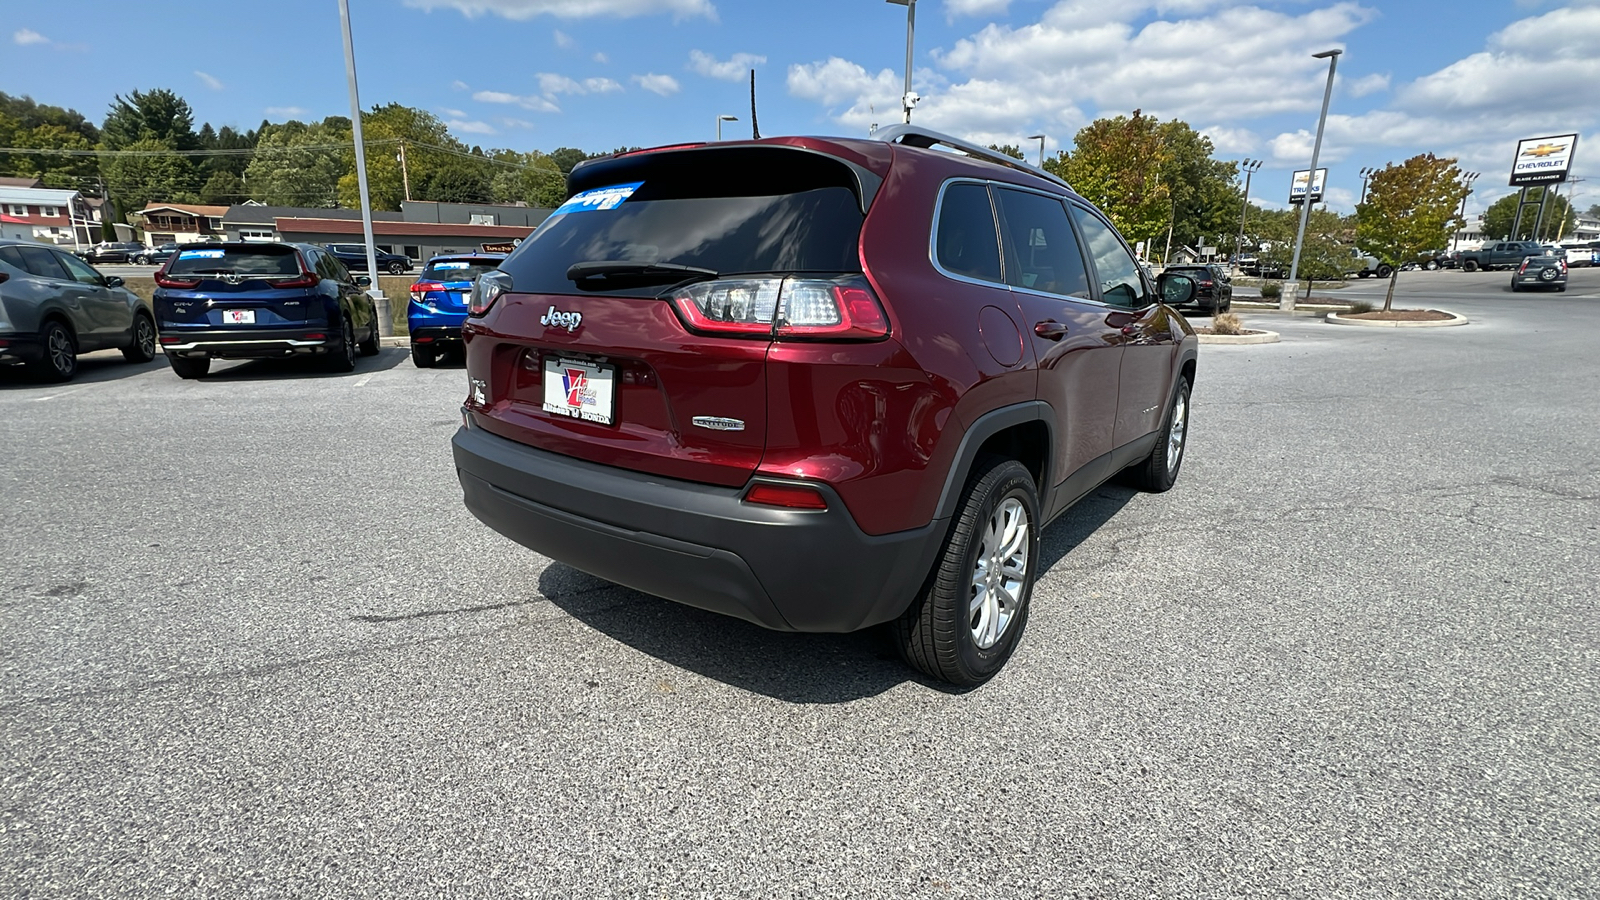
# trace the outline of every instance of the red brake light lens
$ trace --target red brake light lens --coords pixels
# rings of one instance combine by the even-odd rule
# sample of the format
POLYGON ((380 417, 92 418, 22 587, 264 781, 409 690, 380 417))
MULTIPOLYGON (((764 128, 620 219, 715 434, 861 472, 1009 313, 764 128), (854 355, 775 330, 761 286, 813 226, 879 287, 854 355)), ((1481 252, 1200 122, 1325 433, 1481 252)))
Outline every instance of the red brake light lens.
POLYGON ((512 290, 513 284, 511 277, 505 272, 496 270, 484 273, 474 280, 469 296, 469 316, 482 316, 493 306, 500 296, 512 290))
POLYGON ((885 337, 889 331, 886 313, 863 277, 853 276, 833 280, 778 277, 716 280, 692 284, 674 293, 672 304, 691 331, 725 336, 806 340, 873 340, 885 337))
POLYGON ((200 282, 198 278, 191 279, 175 278, 167 273, 170 266, 170 260, 167 265, 158 270, 153 277, 156 284, 161 287, 187 289, 198 287, 200 282))
POLYGON ((748 503, 772 506, 791 509, 827 510, 827 502, 820 492, 813 488, 799 485, 767 484, 756 484, 747 493, 744 500, 748 503))
POLYGON ((442 283, 435 282, 422 281, 413 284, 409 290, 413 300, 420 302, 422 298, 427 292, 434 291, 444 291, 445 289, 442 283))

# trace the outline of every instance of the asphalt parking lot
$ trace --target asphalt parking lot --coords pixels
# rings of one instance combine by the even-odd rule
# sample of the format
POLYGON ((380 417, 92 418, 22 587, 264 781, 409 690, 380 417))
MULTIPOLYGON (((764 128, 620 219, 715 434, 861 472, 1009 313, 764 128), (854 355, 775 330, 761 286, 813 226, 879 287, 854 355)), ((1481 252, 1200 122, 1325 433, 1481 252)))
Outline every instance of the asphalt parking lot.
MULTIPOLYGON (((798 897, 1591 897, 1600 895, 1600 459, 1600 270, 1574 270, 1567 294, 1509 294, 1507 273, 1404 273, 1401 305, 1437 305, 1471 317, 1467 327, 1411 330, 1339 328, 1314 319, 1245 313, 1246 323, 1282 332, 1280 345, 1202 348, 1187 459, 1177 488, 1162 496, 1105 486, 1048 529, 1029 631, 1009 667, 983 689, 957 694, 916 678, 872 635, 779 635, 608 585, 507 542, 464 512, 448 452, 465 386, 460 368, 417 370, 397 347, 338 377, 290 363, 224 363, 202 382, 179 381, 162 362, 130 367, 114 352, 85 356, 77 382, 46 386, 0 371, 0 479, 7 509, 0 519, 0 895, 19 897, 263 896, 798 897)), ((1349 295, 1381 298, 1382 283, 1356 282, 1349 295)))

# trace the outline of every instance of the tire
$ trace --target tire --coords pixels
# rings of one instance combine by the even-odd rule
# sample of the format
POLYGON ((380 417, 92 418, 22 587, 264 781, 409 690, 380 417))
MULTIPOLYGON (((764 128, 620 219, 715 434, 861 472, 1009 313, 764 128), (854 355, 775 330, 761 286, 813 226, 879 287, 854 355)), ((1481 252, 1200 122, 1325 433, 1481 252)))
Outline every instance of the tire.
POLYGON ((1148 457, 1124 471, 1125 481, 1138 489, 1153 493, 1165 492, 1175 484, 1180 470, 1187 441, 1189 418, 1190 385, 1187 376, 1180 376, 1158 435, 1157 443, 1148 457))
POLYGON ((1514 281, 1511 285, 1511 291, 1514 293, 1521 291, 1521 287, 1514 281))
POLYGON ((1368 277, 1371 273, 1367 271, 1363 270, 1363 271, 1357 273, 1359 277, 1364 279, 1368 277))
POLYGON ((1435 271, 1441 268, 1437 261, 1429 260, 1424 267, 1426 271, 1435 271))
POLYGON ((183 357, 169 356, 168 360, 173 370, 181 379, 192 380, 204 377, 209 371, 210 357, 183 357))
POLYGON ((135 315, 131 345, 120 349, 125 359, 131 363, 148 363, 154 359, 157 339, 154 322, 148 314, 140 312, 135 315))
POLYGON ((1387 265, 1380 265, 1376 272, 1376 276, 1381 279, 1386 279, 1391 277, 1394 271, 1393 268, 1387 265))
POLYGON ((412 361, 417 368, 433 368, 437 366, 439 357, 436 351, 431 348, 426 348, 413 343, 410 348, 412 361))
POLYGON ((377 356, 381 350, 380 334, 376 311, 374 306, 370 334, 367 339, 360 342, 359 350, 362 356, 377 356))
POLYGON ((29 368, 38 379, 49 382, 66 382, 75 377, 78 366, 76 341, 70 330, 58 320, 51 319, 45 323, 40 335, 45 354, 38 360, 29 364, 29 368))
POLYGON ((332 347, 325 364, 328 370, 337 373, 347 373, 355 369, 356 349, 353 326, 348 316, 343 316, 341 320, 341 333, 339 341, 332 347))
POLYGON ((1476 260, 1470 260, 1470 259, 1463 262, 1461 266, 1464 271, 1469 273, 1478 271, 1479 266, 1476 260))
POLYGON ((1025 628, 1038 555, 1039 509, 1036 486, 1030 472, 1016 460, 990 457, 979 464, 968 481, 960 509, 925 588, 893 626, 895 643, 905 662, 930 677, 966 687, 982 684, 999 672, 1013 652, 1025 628))
POLYGON ((403 274, 407 269, 404 264, 400 262, 392 262, 387 265, 386 269, 390 274, 395 275, 403 274))

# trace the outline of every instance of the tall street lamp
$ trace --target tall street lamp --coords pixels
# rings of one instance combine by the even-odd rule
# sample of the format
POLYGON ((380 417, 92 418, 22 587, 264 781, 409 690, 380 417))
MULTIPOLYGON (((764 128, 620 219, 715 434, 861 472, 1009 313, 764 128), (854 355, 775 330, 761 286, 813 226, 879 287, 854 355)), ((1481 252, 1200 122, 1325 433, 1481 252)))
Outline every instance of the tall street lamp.
POLYGON ((1338 48, 1313 54, 1313 58, 1330 60, 1325 93, 1318 124, 1308 179, 1306 196, 1303 200, 1291 264, 1290 280, 1282 294, 1280 304, 1282 310, 1290 311, 1294 309, 1297 287, 1298 267, 1303 247, 1303 241, 1310 211, 1317 170, 1338 57, 1344 52, 1338 48))
POLYGON ((368 276, 372 281, 367 293, 373 297, 377 314, 380 336, 390 336, 394 332, 388 301, 379 287, 378 272, 376 265, 372 216, 365 159, 364 144, 348 0, 339 0, 338 4, 342 28, 348 88, 351 106, 356 169, 358 180, 358 194, 361 207, 368 276))
POLYGON ((1046 136, 1042 134, 1037 135, 1028 136, 1028 140, 1039 140, 1039 168, 1043 168, 1044 161, 1045 145, 1046 136))
POLYGON ((912 92, 912 81, 914 26, 916 0, 886 0, 892 4, 907 6, 906 61, 904 75, 904 93, 902 98, 903 110, 903 123, 910 124, 913 105, 920 99, 912 92))
POLYGON ((1234 257, 1234 268, 1238 269, 1238 261, 1242 253, 1242 243, 1245 227, 1252 176, 1264 165, 1264 160, 1246 158, 1240 169, 1245 173, 1246 181, 1241 209, 1241 219, 1234 257))
POLYGON ((1367 194, 1369 181, 1377 172, 1375 168, 1368 167, 1360 169, 1360 174, 1363 182, 1360 203, 1364 203, 1367 194))
POLYGON ((722 114, 717 116, 716 125, 716 139, 719 143, 722 139, 722 123, 725 121, 738 121, 738 117, 730 114, 722 114))
MULTIPOLYGON (((1465 205, 1468 197, 1472 192, 1472 184, 1482 173, 1468 172, 1463 174, 1463 192, 1460 209, 1460 216, 1463 221, 1462 229, 1465 229, 1465 205)), ((1457 230, 1452 243, 1452 252, 1456 251, 1459 246, 1461 230, 1457 230)))

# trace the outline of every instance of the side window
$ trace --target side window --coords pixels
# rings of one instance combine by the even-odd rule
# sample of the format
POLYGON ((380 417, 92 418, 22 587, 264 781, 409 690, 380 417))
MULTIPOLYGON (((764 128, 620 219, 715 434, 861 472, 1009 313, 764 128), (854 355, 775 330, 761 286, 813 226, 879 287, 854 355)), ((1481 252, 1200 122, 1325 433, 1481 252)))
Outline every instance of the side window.
POLYGON ((332 263, 333 257, 329 254, 319 251, 309 251, 310 258, 308 262, 315 273, 323 278, 338 280, 333 273, 332 263))
POLYGON ((29 271, 21 255, 19 247, 13 246, 0 246, 0 261, 23 272, 29 271))
POLYGON ((24 266, 28 271, 37 276, 62 280, 73 280, 57 261, 54 253, 44 247, 19 247, 18 250, 22 258, 24 266))
POLYGON ((935 230, 935 249, 937 264, 950 273, 984 281, 1001 282, 999 244, 987 186, 979 183, 958 182, 946 186, 940 203, 935 230))
POLYGON ((75 257, 60 253, 52 253, 58 263, 66 269, 71 278, 79 282, 96 286, 103 286, 105 282, 102 276, 88 265, 75 257))
POLYGON ((1074 205, 1073 215, 1083 234, 1095 264, 1103 301, 1126 308, 1140 308, 1153 303, 1137 265, 1114 230, 1096 216, 1074 205))
POLYGON ((1054 294, 1090 298, 1089 282, 1081 252, 1064 207, 1059 199, 1025 191, 997 188, 996 193, 1002 214, 1007 283, 1017 287, 1054 294))
POLYGON ((330 277, 337 281, 344 283, 349 283, 353 281, 347 268, 341 260, 331 255, 325 255, 330 277))

